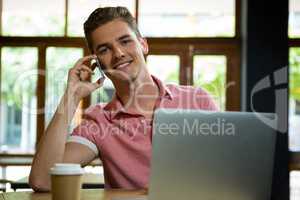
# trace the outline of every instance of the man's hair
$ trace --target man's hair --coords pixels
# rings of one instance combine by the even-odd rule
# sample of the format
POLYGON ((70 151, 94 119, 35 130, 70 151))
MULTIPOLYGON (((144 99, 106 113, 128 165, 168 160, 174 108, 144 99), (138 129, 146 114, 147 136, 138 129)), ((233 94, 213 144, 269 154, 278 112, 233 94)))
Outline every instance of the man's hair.
POLYGON ((103 25, 116 19, 119 19, 127 23, 129 27, 133 30, 137 37, 141 37, 141 35, 137 27, 137 26, 136 22, 134 18, 126 7, 121 7, 117 6, 119 7, 108 7, 98 8, 93 11, 85 22, 84 25, 84 31, 87 44, 91 52, 93 52, 93 48, 92 44, 91 33, 98 28, 98 27, 103 25))

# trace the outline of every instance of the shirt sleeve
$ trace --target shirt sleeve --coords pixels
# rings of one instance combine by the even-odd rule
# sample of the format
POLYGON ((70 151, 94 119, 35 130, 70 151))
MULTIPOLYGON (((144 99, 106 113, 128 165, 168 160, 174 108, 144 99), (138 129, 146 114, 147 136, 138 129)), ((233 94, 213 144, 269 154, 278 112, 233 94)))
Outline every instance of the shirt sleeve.
POLYGON ((98 124, 93 120, 89 119, 83 119, 83 120, 80 125, 75 128, 67 140, 67 142, 73 142, 85 145, 86 146, 92 150, 96 155, 99 155, 99 151, 97 145, 97 143, 95 135, 100 131, 99 128, 98 124))

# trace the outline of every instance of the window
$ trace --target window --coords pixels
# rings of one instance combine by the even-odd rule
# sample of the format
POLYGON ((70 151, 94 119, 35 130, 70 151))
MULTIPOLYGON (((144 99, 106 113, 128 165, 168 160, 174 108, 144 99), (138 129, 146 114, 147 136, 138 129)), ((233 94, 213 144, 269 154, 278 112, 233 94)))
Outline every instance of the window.
MULTIPOLYGON (((53 116, 66 88, 68 72, 69 70, 75 63, 79 58, 83 57, 83 50, 79 48, 66 48, 48 47, 46 53, 46 96, 45 117, 46 127, 53 116)), ((76 125, 74 119, 70 129, 76 125)))
POLYGON ((166 0, 162 1, 156 0, 150 1, 140 1, 139 27, 144 35, 148 37, 233 37, 235 34, 235 0, 212 0, 208 1, 202 0, 166 0))
MULTIPOLYGON (((148 37, 150 52, 147 60, 149 71, 165 82, 187 85, 196 85, 201 87, 203 78, 199 73, 202 69, 204 60, 212 62, 201 56, 218 55, 223 64, 213 63, 221 66, 216 69, 216 73, 223 73, 222 84, 235 81, 235 87, 226 88, 226 96, 224 89, 218 94, 212 94, 218 96, 222 109, 237 110, 239 106, 238 95, 231 95, 239 91, 239 72, 238 43, 235 38, 195 38, 199 37, 233 37, 237 34, 235 30, 235 0, 212 1, 208 2, 191 0, 187 1, 180 0, 172 1, 153 2, 131 0, 113 1, 81 0, 55 0, 51 2, 45 1, 30 0, 25 2, 16 0, 2 0, 2 37, 6 37, 1 45, 2 78, 1 83, 1 105, 7 104, 4 100, 5 95, 6 79, 3 75, 7 69, 5 62, 9 58, 5 46, 15 46, 21 43, 35 50, 35 57, 30 56, 25 62, 32 62, 32 65, 42 73, 37 76, 32 76, 30 80, 39 91, 36 96, 35 89, 31 90, 30 104, 33 109, 37 106, 45 108, 45 113, 40 115, 31 115, 30 121, 24 121, 25 117, 22 111, 16 107, 4 107, 1 112, 1 123, 4 123, 4 112, 7 124, 15 124, 15 131, 18 137, 12 137, 14 145, 21 145, 24 137, 31 137, 23 141, 31 141, 32 149, 36 140, 38 140, 52 117, 65 88, 67 71, 81 56, 89 54, 83 35, 82 23, 88 16, 92 10, 99 6, 126 6, 137 18, 140 30, 148 37), (25 131, 23 123, 30 127, 30 134, 34 134, 38 138, 21 133, 18 129, 25 131), (230 70, 232 72, 226 75, 226 70, 230 70), (227 59, 221 58, 223 54, 227 59)), ((104 83, 103 87, 92 93, 91 97, 84 99, 80 106, 85 108, 92 104, 109 102, 114 92, 113 84, 107 79, 104 83)), ((0 140, 3 144, 12 134, 7 136, 1 132, 0 140)), ((73 126, 79 121, 80 113, 77 113, 73 126)), ((21 53, 15 53, 13 57, 18 58, 22 57, 21 53)), ((92 82, 97 80, 97 72, 92 78, 92 82)))
POLYGON ((206 55, 204 56, 198 55, 194 57, 193 74, 193 78, 194 86, 200 87, 206 90, 213 98, 217 104, 221 111, 226 111, 226 106, 225 102, 226 98, 226 56, 220 56, 206 55))
POLYGON ((300 116, 300 47, 299 43, 300 31, 300 2, 296 0, 289 0, 289 23, 288 32, 290 40, 289 41, 290 46, 289 55, 289 119, 289 147, 291 154, 291 169, 295 171, 290 171, 290 184, 291 188, 290 192, 290 199, 295 200, 299 197, 300 193, 300 185, 299 166, 300 166, 298 157, 300 153, 300 136, 299 132, 300 116))
POLYGON ((298 200, 298 199, 300 195, 300 172, 298 171, 291 171, 290 174, 290 188, 291 186, 290 195, 290 200, 298 200))
POLYGON ((83 29, 83 24, 84 22, 88 17, 91 12, 98 7, 113 6, 124 6, 128 8, 135 17, 135 1, 133 0, 100 0, 102 1, 96 0, 69 0, 68 30, 68 36, 84 36, 83 29))
POLYGON ((54 0, 50 1, 44 0, 28 0, 24 1, 18 0, 3 0, 3 35, 8 36, 64 36, 64 26, 65 22, 64 17, 65 3, 61 0, 54 0))
POLYGON ((157 77, 165 83, 174 83, 178 85, 179 83, 179 69, 180 61, 179 56, 171 55, 150 55, 148 56, 147 57, 147 66, 150 73, 157 77))
POLYGON ((28 151, 33 152, 35 146, 36 126, 36 94, 37 72, 37 49, 28 47, 5 47, 1 49, 1 94, 1 117, 0 126, 1 132, 0 143, 2 151, 28 151))
POLYGON ((300 4, 299 0, 289 0, 289 24, 288 29, 289 37, 291 38, 295 38, 300 37, 300 4))
MULTIPOLYGON (((226 89, 226 99, 223 94, 221 98, 222 105, 230 110, 239 110, 239 40, 235 37, 238 33, 236 27, 235 0, 214 0, 209 2, 202 0, 151 1, 133 0, 55 0, 51 1, 41 0, 0 0, 2 5, 0 38, 2 42, 0 46, 1 55, 0 62, 1 77, 0 140, 0 153, 9 150, 14 154, 18 151, 25 153, 33 153, 37 142, 39 141, 56 109, 66 86, 66 81, 68 70, 81 56, 89 54, 83 35, 83 24, 92 10, 99 6, 114 6, 119 5, 127 7, 137 19, 141 33, 146 36, 149 44, 149 54, 147 58, 147 63, 149 71, 166 83, 172 83, 184 85, 199 85, 196 72, 201 70, 202 63, 209 63, 218 64, 218 69, 224 70, 222 82, 235 81, 236 87, 226 89), (201 56, 217 55, 216 62, 201 56), (16 77, 23 77, 27 77, 20 85, 18 81, 14 81, 16 77), (36 108, 45 109, 41 114, 35 114, 36 108), (24 113, 25 105, 30 109, 34 113, 24 113), (14 84, 19 86, 12 90, 8 84, 14 84), (23 71, 14 70, 21 67, 23 71), (8 96, 13 96, 12 101, 8 96), (226 73, 227 69, 232 73, 226 73)), ((110 80, 106 79, 102 87, 94 92, 80 103, 79 107, 85 109, 92 104, 109 102, 113 96, 114 86, 110 80)), ((81 112, 77 112, 69 131, 80 121, 81 112)), ((91 81, 96 81, 99 76, 97 69, 91 81)))
POLYGON ((300 48, 291 48, 290 51, 290 65, 289 76, 290 84, 289 113, 289 143, 290 149, 296 151, 296 150, 300 150, 300 136, 299 132, 300 128, 300 48))

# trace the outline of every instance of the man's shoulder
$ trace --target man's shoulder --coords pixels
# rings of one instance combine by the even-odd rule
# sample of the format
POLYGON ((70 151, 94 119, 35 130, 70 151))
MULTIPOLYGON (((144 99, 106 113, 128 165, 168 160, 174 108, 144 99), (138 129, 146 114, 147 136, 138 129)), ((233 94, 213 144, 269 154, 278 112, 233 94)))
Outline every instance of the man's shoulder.
POLYGON ((90 105, 85 111, 85 113, 92 113, 103 109, 106 104, 107 103, 96 103, 98 104, 90 105))
POLYGON ((167 87, 171 93, 177 100, 178 102, 185 103, 181 106, 185 108, 196 109, 215 110, 219 110, 219 109, 211 95, 204 89, 200 87, 177 85, 171 84, 167 86, 167 87))
POLYGON ((104 109, 107 104, 108 103, 97 103, 99 104, 95 104, 90 106, 86 109, 84 110, 83 117, 86 118, 98 118, 98 117, 106 115, 106 110, 104 109))

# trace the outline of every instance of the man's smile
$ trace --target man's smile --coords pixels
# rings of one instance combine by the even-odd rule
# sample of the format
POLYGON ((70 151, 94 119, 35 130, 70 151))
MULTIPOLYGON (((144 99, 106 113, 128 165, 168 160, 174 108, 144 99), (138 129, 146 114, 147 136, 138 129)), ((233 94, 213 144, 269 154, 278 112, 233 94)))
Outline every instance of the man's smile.
POLYGON ((130 65, 133 61, 131 60, 127 61, 122 61, 114 65, 113 69, 121 69, 126 67, 130 65))

